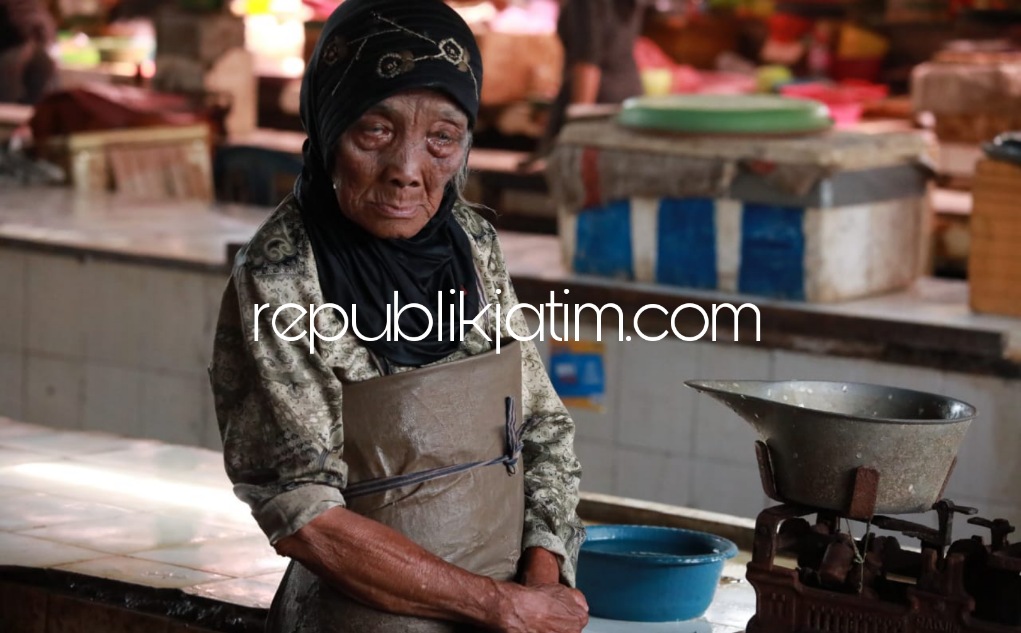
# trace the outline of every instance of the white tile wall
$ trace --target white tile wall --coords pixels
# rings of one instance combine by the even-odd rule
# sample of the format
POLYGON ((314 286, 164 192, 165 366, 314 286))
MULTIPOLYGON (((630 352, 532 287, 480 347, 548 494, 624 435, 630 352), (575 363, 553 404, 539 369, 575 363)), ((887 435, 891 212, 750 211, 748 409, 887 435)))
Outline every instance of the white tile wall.
MULTIPOLYGON (((604 410, 600 411, 591 410, 578 407, 569 408, 570 413, 576 425, 576 437, 580 439, 607 442, 612 442, 615 434, 614 429, 616 417, 612 402, 608 402, 604 410)), ((611 399, 611 395, 607 393, 607 400, 611 399)))
MULTIPOLYGON (((619 381, 607 386, 620 399, 618 429, 613 445, 612 468, 606 466, 612 450, 605 441, 580 440, 579 457, 591 473, 595 462, 593 479, 603 486, 612 469, 613 493, 752 517, 772 502, 763 495, 755 462, 753 429, 736 415, 705 396, 695 396, 691 404, 675 399, 669 388, 681 385, 664 378, 686 361, 670 364, 671 346, 639 351, 625 343, 617 347, 621 355, 619 381), (690 453, 668 443, 666 431, 654 416, 633 413, 665 408, 676 418, 687 418, 693 432, 690 453), (642 390, 658 382, 654 388, 642 394, 642 390)), ((1021 494, 1013 483, 1021 479, 1021 461, 1013 457, 1021 444, 1021 393, 1011 389, 1014 383, 995 378, 960 375, 916 367, 722 344, 700 344, 691 377, 714 378, 848 380, 903 387, 951 395, 975 404, 982 413, 962 445, 958 466, 947 493, 950 498, 967 500, 985 513, 1012 517, 1021 514, 1021 494)))
MULTIPOLYGON (((754 444, 758 436, 751 425, 725 406, 706 395, 696 394, 693 411, 695 432, 692 455, 726 461, 755 463, 754 444)), ((771 376, 773 359, 770 353, 747 346, 718 343, 705 346, 698 371, 700 378, 715 380, 768 380, 771 376)))
POLYGON ((203 283, 204 289, 206 310, 209 317, 208 321, 211 332, 215 324, 219 311, 223 294, 229 280, 229 275, 216 273, 211 273, 203 275, 203 283))
POLYGON ((180 372, 196 372, 205 371, 211 354, 212 338, 210 334, 206 288, 204 276, 198 273, 157 268, 145 269, 143 294, 140 301, 142 318, 148 335, 142 341, 142 368, 153 370, 166 370, 180 372))
POLYGON ((688 506, 692 504, 692 498, 691 493, 693 485, 693 460, 689 457, 677 455, 670 455, 668 460, 664 478, 656 500, 664 503, 682 506, 688 506))
POLYGON ((979 414, 970 427, 959 452, 957 465, 948 490, 954 495, 1021 507, 1021 491, 1016 483, 1021 480, 1021 461, 1016 458, 1021 445, 1021 398, 1016 385, 999 378, 948 374, 946 378, 946 391, 975 406, 979 414))
POLYGON ((141 359, 143 337, 147 334, 154 336, 163 335, 159 329, 147 332, 149 324, 143 317, 145 305, 148 301, 145 289, 145 269, 135 265, 117 262, 90 262, 85 280, 88 297, 83 313, 79 318, 85 319, 88 325, 85 353, 90 360, 127 367, 137 367, 141 359))
POLYGON ((18 352, 0 351, 0 416, 5 416, 16 420, 24 418, 23 410, 25 378, 25 370, 24 353, 18 352))
POLYGON ((691 505, 704 510, 720 512, 742 517, 753 518, 763 509, 770 504, 763 492, 757 468, 752 460, 751 465, 744 463, 731 463, 695 458, 692 464, 691 488, 690 493, 691 505))
POLYGON ((75 358, 84 357, 87 322, 83 317, 87 304, 91 300, 85 283, 86 269, 84 262, 76 258, 43 254, 28 254, 25 259, 27 286, 27 346, 30 351, 75 358))
POLYGON ((11 350, 23 344, 27 350, 22 361, 9 351, 0 357, 0 413, 61 428, 87 428, 219 448, 206 371, 212 348, 212 335, 226 276, 58 256, 0 252, 0 278, 23 278, 10 291, 10 306, 17 315, 0 314, 0 322, 10 318, 12 326, 0 328, 0 350, 11 350))
POLYGON ((3 300, 0 306, 0 351, 19 352, 24 349, 26 333, 26 291, 25 254, 12 250, 0 251, 0 285, 3 289, 3 300))
POLYGON ((639 449, 686 454, 690 454, 693 434, 693 419, 692 414, 696 393, 684 386, 684 381, 696 378, 701 374, 699 366, 702 351, 707 345, 674 341, 649 342, 636 339, 620 344, 621 362, 618 387, 620 401, 616 439, 618 444, 639 449))
POLYGON ((25 401, 23 405, 23 413, 25 421, 66 429, 80 429, 84 399, 85 368, 84 361, 29 355, 26 364, 26 374, 25 401))
POLYGON ((142 436, 142 373, 137 369, 89 362, 85 369, 85 395, 82 427, 89 430, 100 430, 127 436, 142 436))
POLYGON ((594 440, 576 439, 575 444, 575 451, 583 469, 581 485, 581 489, 587 492, 610 494, 615 494, 616 456, 614 447, 610 444, 594 440))
POLYGON ((639 450, 618 446, 615 452, 616 469, 615 486, 616 494, 632 498, 645 498, 655 500, 661 499, 666 486, 666 478, 669 469, 670 455, 663 453, 655 453, 644 450, 639 450))
POLYGON ((208 389, 208 381, 203 374, 177 374, 147 371, 142 375, 141 396, 142 421, 141 428, 144 436, 167 442, 195 446, 202 446, 206 439, 204 391, 208 389))
MULTIPOLYGON (((1021 400, 1016 381, 948 373, 927 369, 721 343, 619 342, 614 333, 605 338, 606 412, 573 411, 577 427, 576 450, 584 468, 583 490, 618 494, 752 517, 770 503, 762 493, 752 448, 756 435, 750 426, 720 404, 683 386, 685 380, 696 378, 852 380, 900 386, 953 395, 977 406, 981 414, 964 441, 947 496, 979 507, 984 515, 1000 515, 1021 523, 1021 461, 1014 457, 1021 446, 1021 400)), ((0 329, 0 414, 58 427, 96 429, 218 449, 220 444, 206 371, 225 276, 93 262, 48 255, 20 255, 0 251, 0 279, 23 278, 24 296, 13 286, 0 314, 0 325, 9 321, 15 325, 0 329), (25 354, 11 351, 25 345, 25 354)), ((580 338, 594 341, 594 328, 586 326, 580 338)), ((537 343, 544 356, 549 344, 537 343)))

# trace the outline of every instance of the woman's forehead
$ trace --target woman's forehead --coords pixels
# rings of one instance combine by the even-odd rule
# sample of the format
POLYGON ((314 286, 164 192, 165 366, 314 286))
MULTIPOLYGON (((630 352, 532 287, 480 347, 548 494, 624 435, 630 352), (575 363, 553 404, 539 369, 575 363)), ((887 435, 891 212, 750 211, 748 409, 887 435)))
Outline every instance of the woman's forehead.
POLYGON ((441 91, 428 89, 414 89, 392 95, 378 102, 367 110, 365 114, 380 114, 398 116, 414 114, 420 115, 424 114, 457 122, 467 125, 468 117, 455 101, 441 91))

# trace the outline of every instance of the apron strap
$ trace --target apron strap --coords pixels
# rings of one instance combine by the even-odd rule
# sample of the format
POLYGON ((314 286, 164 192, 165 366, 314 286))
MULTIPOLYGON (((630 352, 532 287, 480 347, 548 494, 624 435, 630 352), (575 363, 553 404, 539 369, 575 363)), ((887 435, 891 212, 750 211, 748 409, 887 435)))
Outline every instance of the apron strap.
POLYGON ((504 455, 488 460, 442 467, 411 473, 362 481, 348 485, 342 492, 345 498, 350 499, 383 492, 407 486, 420 484, 436 479, 466 472, 478 468, 502 464, 506 467, 509 475, 515 474, 518 462, 523 449, 523 434, 527 425, 518 426, 515 402, 513 397, 506 397, 505 402, 505 441, 506 451, 504 455))

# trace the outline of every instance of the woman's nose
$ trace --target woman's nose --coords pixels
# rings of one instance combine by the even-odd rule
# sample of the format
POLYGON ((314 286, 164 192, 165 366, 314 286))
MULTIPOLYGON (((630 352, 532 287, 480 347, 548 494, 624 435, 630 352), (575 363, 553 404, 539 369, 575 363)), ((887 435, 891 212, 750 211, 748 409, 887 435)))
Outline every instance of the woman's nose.
POLYGON ((424 157, 425 147, 415 143, 403 143, 387 156, 385 177, 389 183, 399 187, 415 187, 422 185, 422 168, 424 164, 424 157))

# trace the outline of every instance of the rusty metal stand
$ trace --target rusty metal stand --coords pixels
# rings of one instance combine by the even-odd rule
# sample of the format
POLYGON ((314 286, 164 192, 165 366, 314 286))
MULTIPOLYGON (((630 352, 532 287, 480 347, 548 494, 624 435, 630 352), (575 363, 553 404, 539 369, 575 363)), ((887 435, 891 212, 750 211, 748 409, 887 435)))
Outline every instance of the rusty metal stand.
POLYGON ((782 504, 763 510, 757 518, 752 560, 748 564, 746 578, 756 590, 756 614, 748 624, 746 633, 851 633, 874 632, 918 633, 1021 633, 1021 547, 1008 544, 1007 537, 1014 529, 1007 521, 972 518, 968 522, 991 529, 992 547, 987 548, 980 538, 952 542, 953 517, 958 514, 973 515, 978 511, 941 498, 933 507, 939 521, 936 529, 910 521, 875 514, 882 473, 864 465, 854 471, 852 492, 842 512, 791 503, 777 486, 768 444, 758 440, 756 450, 761 482, 767 496, 782 504), (847 518, 921 541, 921 552, 902 548, 895 537, 866 534, 859 544, 840 525, 847 518), (796 558, 797 570, 778 564, 778 559, 796 558), (893 579, 898 575, 914 579, 909 583, 893 579))

